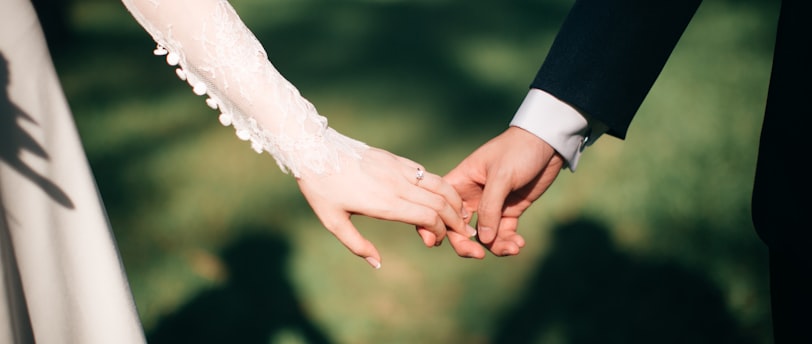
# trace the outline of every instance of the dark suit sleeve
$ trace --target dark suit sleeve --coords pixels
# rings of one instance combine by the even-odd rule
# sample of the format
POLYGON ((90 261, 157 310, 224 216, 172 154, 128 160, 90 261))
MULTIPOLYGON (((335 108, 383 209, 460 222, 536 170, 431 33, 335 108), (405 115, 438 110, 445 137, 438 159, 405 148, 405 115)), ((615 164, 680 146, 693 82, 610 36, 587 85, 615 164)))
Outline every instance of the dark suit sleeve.
POLYGON ((576 0, 564 22, 545 60, 530 87, 546 91, 610 127, 608 133, 624 139, 629 125, 702 0, 576 0))

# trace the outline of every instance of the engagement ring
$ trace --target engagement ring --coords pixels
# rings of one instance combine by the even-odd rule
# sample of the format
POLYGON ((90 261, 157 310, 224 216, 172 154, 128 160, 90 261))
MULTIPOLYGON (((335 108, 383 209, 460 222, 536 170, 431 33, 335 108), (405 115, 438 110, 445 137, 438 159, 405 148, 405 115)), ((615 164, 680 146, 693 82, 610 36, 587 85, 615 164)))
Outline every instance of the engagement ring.
POLYGON ((416 180, 416 184, 418 184, 424 177, 424 172, 419 166, 415 175, 416 180))

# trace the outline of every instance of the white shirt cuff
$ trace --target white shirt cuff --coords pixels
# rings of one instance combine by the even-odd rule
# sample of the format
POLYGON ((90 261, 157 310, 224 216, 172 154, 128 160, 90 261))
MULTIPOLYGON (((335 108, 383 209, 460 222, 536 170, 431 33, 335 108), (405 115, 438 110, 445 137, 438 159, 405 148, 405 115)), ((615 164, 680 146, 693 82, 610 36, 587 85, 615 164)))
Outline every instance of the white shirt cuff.
POLYGON ((531 89, 517 111, 510 125, 521 128, 539 137, 550 145, 566 160, 568 168, 574 172, 576 168, 582 152, 586 146, 591 144, 608 129, 604 124, 590 119, 571 106, 548 93, 538 89, 531 89))

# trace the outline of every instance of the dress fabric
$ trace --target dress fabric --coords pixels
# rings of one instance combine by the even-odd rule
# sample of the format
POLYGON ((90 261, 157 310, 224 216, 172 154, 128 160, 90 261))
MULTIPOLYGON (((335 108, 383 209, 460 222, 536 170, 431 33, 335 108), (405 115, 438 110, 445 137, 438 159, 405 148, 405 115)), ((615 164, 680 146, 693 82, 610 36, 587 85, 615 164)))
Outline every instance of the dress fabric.
POLYGON ((0 5, 0 343, 144 343, 145 339, 110 226, 70 111, 53 65, 36 13, 28 0, 1 0, 0 5))
POLYGON ((167 64, 173 67, 177 76, 188 84, 196 95, 205 97, 205 103, 219 114, 218 118, 224 126, 233 127, 238 138, 248 142, 257 153, 267 152, 274 158, 281 169, 297 177, 338 172, 342 165, 359 159, 368 146, 364 143, 341 134, 328 126, 327 118, 319 114, 311 103, 301 95, 296 87, 283 77, 270 61, 264 47, 243 22, 229 2, 224 0, 122 0, 124 5, 135 19, 156 42, 154 54, 166 59, 167 64))

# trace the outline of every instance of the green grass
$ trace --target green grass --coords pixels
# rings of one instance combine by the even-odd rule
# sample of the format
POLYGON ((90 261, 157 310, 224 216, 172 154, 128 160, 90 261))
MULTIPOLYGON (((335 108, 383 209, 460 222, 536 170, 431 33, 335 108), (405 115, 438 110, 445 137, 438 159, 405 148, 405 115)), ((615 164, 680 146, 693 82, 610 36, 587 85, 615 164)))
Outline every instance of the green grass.
MULTIPOLYGON (((576 174, 566 172, 523 218, 520 228, 529 243, 520 256, 473 261, 457 258, 448 245, 426 250, 408 225, 356 218, 356 225, 383 253, 383 270, 372 271, 324 230, 301 197, 292 178, 280 172, 270 155, 258 155, 217 122, 216 115, 152 52, 152 42, 117 2, 75 0, 70 11, 74 42, 53 54, 114 229, 146 332, 168 325, 165 317, 191 308, 237 339, 250 335, 233 324, 254 324, 263 342, 298 343, 317 332, 337 343, 494 343, 512 336, 543 343, 644 342, 709 342, 770 343, 765 251, 749 223, 749 199, 768 77, 776 12, 774 5, 709 0, 701 7, 639 113, 625 142, 606 137, 587 151, 576 174), (249 294, 256 304, 232 301, 249 294)), ((236 0, 232 2, 264 45, 275 65, 342 133, 424 163, 434 173, 444 174, 482 142, 504 130, 548 48, 571 2, 329 1, 282 1, 236 0)), ((195 328, 168 328, 190 337, 195 328)))

